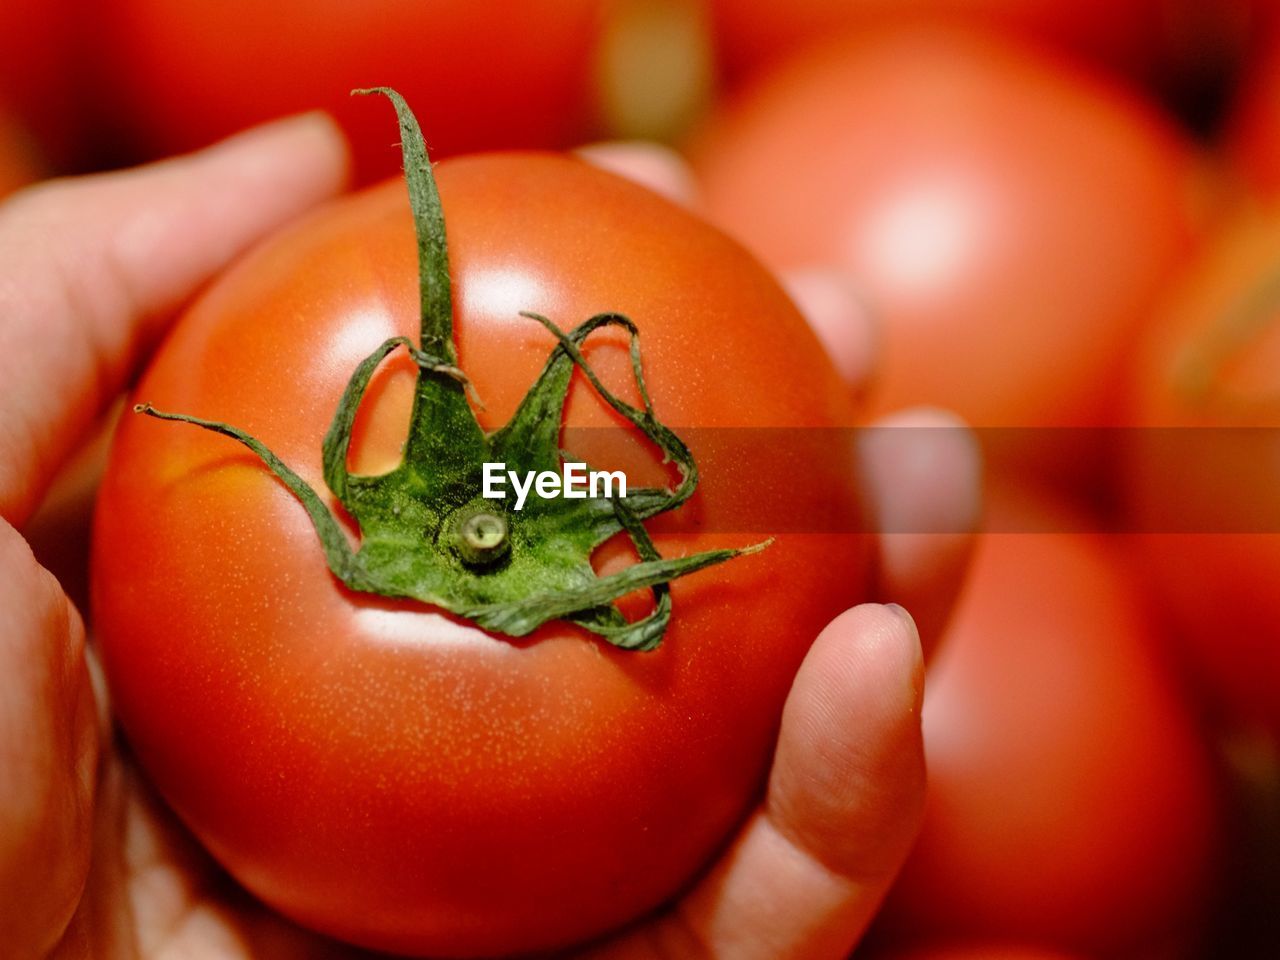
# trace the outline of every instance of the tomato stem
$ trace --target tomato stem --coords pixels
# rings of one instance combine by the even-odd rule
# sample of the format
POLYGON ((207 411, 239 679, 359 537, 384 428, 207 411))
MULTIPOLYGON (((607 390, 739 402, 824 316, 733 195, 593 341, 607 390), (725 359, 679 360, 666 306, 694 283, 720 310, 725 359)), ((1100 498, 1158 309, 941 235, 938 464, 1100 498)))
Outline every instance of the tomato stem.
POLYGON ((160 419, 186 422, 227 436, 250 448, 299 500, 312 520, 331 571, 351 589, 435 605, 495 632, 521 637, 554 619, 567 619, 625 649, 651 650, 660 644, 672 615, 669 581, 767 546, 708 551, 678 558, 661 557, 642 521, 680 506, 694 494, 699 476, 692 453, 678 436, 658 420, 644 377, 637 327, 620 314, 598 314, 566 333, 544 315, 521 314, 544 327, 555 340, 546 364, 508 423, 490 435, 482 429, 468 400, 469 381, 459 367, 452 334, 452 304, 445 227, 441 203, 419 126, 401 96, 386 87, 354 92, 388 96, 399 117, 407 184, 417 239, 420 282, 421 337, 418 346, 405 337, 388 338, 356 366, 321 445, 324 482, 360 527, 358 550, 319 495, 262 443, 236 427, 138 404, 134 410, 160 419), (498 463, 520 475, 560 471, 566 461, 559 446, 569 386, 576 368, 599 395, 659 449, 679 474, 674 488, 645 488, 568 498, 542 496, 541 489, 515 510, 484 494, 484 471, 498 463), (347 463, 355 417, 371 380, 382 361, 403 346, 419 369, 403 461, 389 473, 375 476, 351 475, 347 463), (643 406, 633 406, 608 389, 585 358, 581 347, 592 333, 614 326, 629 335, 631 370, 643 406), (640 561, 609 576, 597 576, 589 561, 597 547, 620 532, 630 538, 640 561), (653 593, 654 608, 639 621, 627 621, 613 602, 623 595, 645 587, 653 593))
POLYGON ((399 93, 387 87, 355 89, 353 95, 365 96, 379 94, 388 98, 394 106, 398 117, 404 168, 417 239, 421 325, 420 344, 424 352, 442 357, 457 366, 452 334, 452 298, 443 210, 430 165, 424 139, 416 118, 399 93))

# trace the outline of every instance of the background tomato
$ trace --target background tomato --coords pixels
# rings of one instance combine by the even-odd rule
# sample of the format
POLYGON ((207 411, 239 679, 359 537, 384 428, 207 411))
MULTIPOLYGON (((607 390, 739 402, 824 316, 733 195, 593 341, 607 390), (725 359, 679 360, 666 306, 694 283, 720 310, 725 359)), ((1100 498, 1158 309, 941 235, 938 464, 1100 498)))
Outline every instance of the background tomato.
POLYGON ((1280 16, 1263 33, 1257 49, 1247 65, 1241 86, 1228 119, 1226 139, 1228 152, 1237 170, 1241 172, 1249 185, 1267 196, 1280 191, 1280 16))
POLYGON ((1166 304, 1152 320, 1149 336, 1134 376, 1133 421, 1139 428, 1128 447, 1126 483, 1131 523, 1145 534, 1137 540, 1139 563, 1171 623, 1193 673, 1232 719, 1262 724, 1280 737, 1280 498, 1280 392, 1280 207, 1273 200, 1267 207, 1240 210, 1171 291, 1166 304))
POLYGON ((83 5, 77 0, 0 0, 0 100, 40 144, 44 158, 60 167, 72 162, 82 143, 81 82, 77 14, 83 5))
POLYGON ((249 0, 196 4, 173 0, 113 0, 100 5, 95 70, 100 109, 110 140, 135 142, 134 156, 150 157, 196 148, 258 122, 297 111, 319 108, 333 112, 351 135, 362 180, 388 175, 399 169, 400 153, 377 112, 351 100, 351 88, 378 85, 395 86, 422 115, 434 157, 497 147, 566 145, 578 140, 590 126, 592 53, 603 24, 603 0, 536 0, 514 4, 466 0, 363 0, 286 0, 267 4, 249 0))
POLYGON ((891 943, 962 939, 1001 940, 1051 945, 1092 956, 1127 957, 1187 955, 1212 903, 1219 838, 1215 774, 1191 714, 1165 663, 1159 637, 1112 544, 1092 534, 1027 532, 1078 529, 1081 522, 1051 504, 1005 492, 992 505, 989 532, 980 542, 969 582, 928 678, 923 718, 930 783, 922 835, 886 904, 881 931, 891 943))
POLYGON ((902 952, 893 951, 886 953, 877 952, 870 954, 878 960, 1085 960, 1082 956, 1050 949, 1029 946, 991 945, 952 945, 929 946, 902 952))
POLYGON ((38 166, 28 139, 16 123, 9 119, 0 108, 0 199, 17 189, 39 179, 38 166))
POLYGON ((937 19, 949 18, 989 26, 1043 40, 1113 63, 1150 66, 1170 25, 1171 0, 1082 0, 1070 4, 1054 0, 803 0, 783 5, 767 5, 744 0, 710 0, 728 67, 736 73, 748 64, 756 65, 850 26, 865 28, 878 20, 910 14, 937 19))
POLYGON ((1266 0, 1095 0, 798 0, 785 4, 764 4, 746 0, 709 0, 725 68, 731 76, 741 76, 817 40, 847 28, 867 29, 880 22, 912 16, 922 21, 949 22, 992 29, 1156 84, 1180 99, 1201 93, 1191 88, 1217 85, 1245 44, 1256 17, 1255 4, 1266 0))
POLYGON ((711 217, 777 268, 824 264, 844 270, 881 326, 883 358, 872 401, 878 412, 921 403, 947 406, 977 426, 1083 426, 1108 421, 1126 349, 1158 289, 1189 249, 1194 230, 1194 154, 1154 108, 1116 86, 1020 48, 979 34, 918 26, 851 36, 803 56, 763 79, 727 108, 692 151, 711 217))
MULTIPOLYGON (((782 535, 766 552, 672 584, 675 614, 662 648, 651 654, 622 653, 561 622, 522 641, 503 640, 429 609, 346 592, 329 573, 303 509, 258 462, 228 440, 194 428, 125 416, 103 484, 95 528, 95 615, 115 707, 136 753, 167 799, 219 860, 258 896, 301 922, 345 938, 396 951, 485 955, 579 940, 628 920, 673 894, 716 850, 759 788, 790 679, 818 629, 866 592, 865 540, 857 536, 782 535)), ((655 409, 672 426, 803 427, 850 425, 853 413, 830 363, 776 283, 735 244, 655 194, 566 158, 499 155, 446 162, 436 168, 448 223, 460 361, 485 404, 485 425, 504 424, 552 348, 548 334, 517 311, 539 310, 566 327, 603 310, 621 310, 638 322, 655 409)), ((321 438, 353 366, 389 334, 418 334, 415 246, 403 186, 396 182, 332 207, 260 249, 216 284, 179 324, 135 393, 158 407, 224 420, 252 432, 319 488, 321 438)), ((383 369, 363 412, 353 468, 373 472, 399 461, 414 376, 404 359, 383 369)), ((668 554, 759 539, 717 532, 699 503, 656 542, 668 554)), ((565 422, 575 426, 618 425, 618 418, 583 382, 574 385, 565 422)), ((626 342, 600 340, 587 353, 609 384, 629 382, 626 342)), ((803 493, 801 473, 784 479, 803 493)))

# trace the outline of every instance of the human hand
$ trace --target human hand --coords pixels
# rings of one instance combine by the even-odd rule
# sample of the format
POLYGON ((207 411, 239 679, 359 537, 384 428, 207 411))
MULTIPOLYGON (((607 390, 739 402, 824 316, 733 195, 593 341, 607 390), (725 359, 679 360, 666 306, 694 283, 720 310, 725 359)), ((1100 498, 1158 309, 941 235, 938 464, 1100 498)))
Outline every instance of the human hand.
MULTIPOLYGON (((203 854, 143 784, 112 737, 105 693, 92 682, 80 617, 57 582, 39 566, 20 533, 81 435, 127 382, 175 309, 245 246, 341 188, 345 177, 345 146, 329 122, 312 116, 255 131, 204 153, 142 170, 50 184, 20 195, 0 211, 0 384, 0 681, 0 936, 14 957, 349 957, 365 955, 298 929, 250 899, 203 854)), ((909 616, 870 604, 842 615, 819 636, 796 679, 786 708, 766 799, 708 873, 672 907, 589 953, 598 957, 697 956, 842 957, 864 929, 915 835, 923 793, 919 720, 922 662, 916 630, 909 616)), ((971 448, 954 443, 929 455, 915 445, 907 457, 871 447, 864 471, 877 513, 902 531, 898 517, 925 504, 962 521, 972 513, 977 462, 971 448)), ((910 602, 946 595, 959 582, 966 536, 900 533, 882 539, 879 590, 910 602)), ((931 602, 924 622, 936 621, 944 604, 931 602)))

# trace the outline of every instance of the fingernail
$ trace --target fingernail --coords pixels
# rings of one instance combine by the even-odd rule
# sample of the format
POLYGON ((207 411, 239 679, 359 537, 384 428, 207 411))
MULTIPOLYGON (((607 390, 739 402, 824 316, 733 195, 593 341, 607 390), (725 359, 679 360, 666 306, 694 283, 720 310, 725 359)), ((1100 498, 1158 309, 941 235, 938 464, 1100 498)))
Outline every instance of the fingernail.
POLYGON ((900 605, 894 602, 889 602, 882 605, 888 610, 892 612, 901 619, 911 623, 914 628, 914 619, 906 609, 900 605))
POLYGON ((910 692, 917 711, 922 702, 924 682, 924 658, 918 630, 913 617, 906 609, 897 603, 889 602, 882 606, 909 627, 910 638, 900 651, 904 659, 904 666, 910 678, 910 692))

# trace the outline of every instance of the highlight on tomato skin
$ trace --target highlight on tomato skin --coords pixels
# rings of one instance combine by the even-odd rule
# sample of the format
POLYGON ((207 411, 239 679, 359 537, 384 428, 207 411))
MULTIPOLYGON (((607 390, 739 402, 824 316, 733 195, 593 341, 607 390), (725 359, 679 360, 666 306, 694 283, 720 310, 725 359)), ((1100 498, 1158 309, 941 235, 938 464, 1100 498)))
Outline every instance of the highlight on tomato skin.
POLYGON ((1161 286, 1190 253, 1200 225, 1197 153, 1160 110, 1120 85, 997 37, 937 25, 913 24, 843 35, 766 73, 723 108, 689 148, 711 218, 777 269, 818 266, 842 270, 879 323, 883 353, 870 398, 875 413, 926 403, 953 409, 975 426, 1090 426, 1117 422, 1116 397, 1124 357, 1161 286))
POLYGON ((1032 491, 999 490, 992 499, 988 529, 978 547, 968 584, 927 679, 923 721, 930 780, 923 831, 878 920, 877 943, 897 947, 936 941, 984 941, 1030 943, 1095 957, 1196 957, 1217 904, 1224 839, 1217 767, 1158 627, 1116 543, 1096 534, 1074 532, 1072 512, 1032 491))
MULTIPOLYGON (((102 486, 94 532, 94 617, 115 710, 141 766, 198 839, 252 894, 299 923, 371 948, 429 955, 492 955, 572 944, 627 923, 668 899, 710 860, 757 796, 791 678, 820 628, 869 592, 869 543, 864 535, 780 535, 766 551, 671 583, 673 618, 659 649, 643 654, 613 648, 560 620, 524 639, 494 638, 459 618, 346 590, 330 574, 305 511, 262 465, 225 436, 126 414, 102 486)), ((640 327, 651 402, 662 421, 686 427, 851 427, 858 415, 820 346, 774 279, 729 239, 657 195, 572 159, 532 153, 448 159, 435 167, 448 228, 458 362, 484 406, 479 419, 491 431, 509 420, 555 342, 523 309, 569 325, 606 309, 624 313, 640 327)), ((321 442, 352 368, 386 338, 419 330, 414 233, 401 183, 392 182, 335 203, 267 242, 226 273, 181 318, 130 399, 243 427, 322 491, 321 442)), ((350 469, 377 474, 400 458, 416 370, 402 352, 379 369, 356 424, 350 469)), ((663 556, 752 543, 759 537, 718 532, 696 510, 653 540, 663 556)), ((618 415, 578 377, 570 390, 566 426, 620 428, 618 415)), ((625 337, 610 336, 586 349, 604 383, 627 385, 631 365, 625 337)), ((615 541, 597 558, 603 573, 636 560, 615 541)), ((861 502, 852 475, 842 495, 861 502)))

